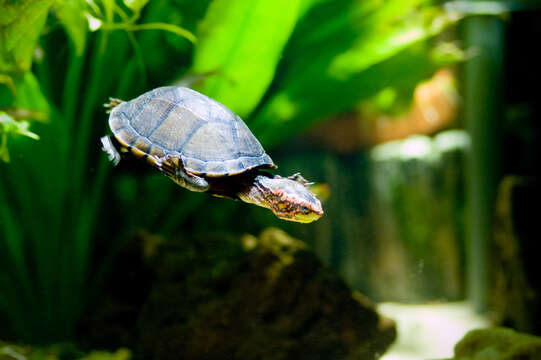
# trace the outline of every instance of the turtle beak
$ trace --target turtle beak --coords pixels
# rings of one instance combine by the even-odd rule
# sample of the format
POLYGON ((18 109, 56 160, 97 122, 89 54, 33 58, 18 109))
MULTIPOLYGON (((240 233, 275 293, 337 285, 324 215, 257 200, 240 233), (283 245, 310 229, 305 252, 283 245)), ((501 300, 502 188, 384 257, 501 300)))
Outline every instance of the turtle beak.
POLYGON ((320 207, 319 209, 315 209, 313 210, 313 214, 315 214, 312 221, 318 220, 318 219, 324 215, 324 212, 322 208, 320 207))
POLYGON ((324 212, 319 201, 313 205, 318 205, 310 207, 310 211, 308 213, 304 213, 300 212, 295 214, 292 218, 286 219, 291 221, 303 223, 310 223, 317 220, 323 216, 324 212))
POLYGON ((311 210, 317 217, 318 218, 324 215, 324 213, 321 202, 320 201, 317 197, 314 196, 314 199, 311 203, 311 210))
POLYGON ((317 220, 321 217, 323 213, 317 213, 313 212, 307 215, 298 215, 293 218, 289 219, 286 220, 288 220, 301 223, 310 223, 317 220))

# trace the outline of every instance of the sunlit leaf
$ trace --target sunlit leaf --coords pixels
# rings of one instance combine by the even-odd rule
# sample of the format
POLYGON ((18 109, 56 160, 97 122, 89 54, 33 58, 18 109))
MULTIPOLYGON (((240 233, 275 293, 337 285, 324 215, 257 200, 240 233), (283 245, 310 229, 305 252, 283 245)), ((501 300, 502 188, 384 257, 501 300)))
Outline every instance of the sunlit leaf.
POLYGON ((274 1, 258 0, 216 0, 211 4, 199 29, 199 43, 196 49, 192 73, 207 73, 215 71, 217 75, 206 78, 198 89, 207 95, 220 101, 243 117, 249 114, 259 102, 272 80, 284 47, 297 21, 300 0, 278 0, 274 1))
POLYGON ((29 126, 28 121, 17 121, 15 120, 5 112, 0 112, 0 124, 2 131, 8 134, 12 133, 13 134, 17 134, 29 137, 36 140, 39 140, 39 136, 36 134, 28 130, 29 126))
POLYGON ((88 21, 84 14, 85 10, 85 2, 82 0, 67 0, 63 1, 56 1, 53 6, 56 15, 64 27, 75 47, 77 55, 81 56, 85 48, 87 29, 88 31, 88 21))
POLYGON ((368 33, 358 39, 350 49, 334 58, 328 69, 330 75, 344 79, 362 71, 370 66, 395 54, 416 42, 422 40, 439 32, 452 21, 444 14, 440 14, 433 19, 430 19, 430 15, 434 12, 429 10, 428 14, 419 12, 410 15, 407 20, 391 24, 382 29, 368 33), (430 21, 427 25, 427 20, 430 21))
POLYGON ((14 84, 15 90, 13 94, 10 94, 12 99, 10 104, 2 104, 7 107, 0 113, 0 159, 5 162, 9 162, 8 141, 8 137, 15 135, 22 135, 33 139, 38 140, 40 136, 29 130, 30 120, 47 121, 49 117, 50 109, 48 102, 42 93, 37 80, 31 72, 27 72, 23 77, 15 80, 14 84))
POLYGON ((30 69, 32 56, 39 34, 45 23, 48 11, 54 0, 24 1, 16 1, 0 0, 0 72, 22 72, 30 69))
MULTIPOLYGON (((408 81, 407 88, 413 90, 415 84, 435 70, 435 64, 429 58, 427 49, 423 46, 420 53, 412 53, 415 65, 421 60, 424 64, 424 68, 400 68, 398 72, 391 66, 399 66, 390 59, 394 57, 402 57, 403 52, 439 32, 451 22, 439 8, 427 7, 416 9, 412 6, 422 1, 410 0, 406 6, 396 0, 392 0, 379 7, 370 8, 370 1, 361 4, 362 9, 354 10, 350 7, 347 13, 339 9, 327 8, 326 2, 323 9, 316 8, 306 15, 320 20, 332 11, 336 12, 329 22, 335 25, 325 24, 317 36, 310 38, 309 28, 302 24, 296 32, 284 57, 284 62, 279 70, 282 76, 276 84, 274 93, 260 109, 251 121, 250 126, 265 146, 276 144, 284 140, 284 134, 291 136, 317 121, 336 113, 350 109, 361 100, 372 97, 384 88, 408 81), (351 13, 365 15, 351 18, 351 13), (387 63, 394 65, 387 66, 379 66, 387 63), (394 78, 388 78, 392 71, 394 78), (303 54, 310 54, 309 59, 303 54)), ((316 21, 309 19, 302 22, 311 24, 316 21)), ((350 2, 353 6, 362 3, 350 2)), ((401 61, 409 61, 406 56, 401 61)))
POLYGON ((33 139, 38 140, 39 136, 33 132, 29 131, 29 121, 17 121, 15 120, 5 112, 0 111, 0 160, 8 163, 10 159, 7 144, 7 139, 8 135, 20 135, 29 137, 33 139))
POLYGON ((313 79, 309 83, 311 87, 301 88, 301 84, 283 90, 274 95, 251 122, 250 126, 256 135, 265 147, 270 147, 279 144, 288 136, 292 136, 315 122, 320 121, 334 114, 351 109, 359 101, 373 96, 378 92, 390 86, 398 86, 405 82, 414 84, 424 77, 429 76, 435 69, 434 64, 430 63, 423 52, 416 51, 410 52, 408 48, 406 51, 377 64, 345 81, 330 77, 313 79), (402 71, 407 68, 407 72, 402 71))
POLYGON ((299 6, 299 18, 303 18, 301 17, 312 7, 319 2, 325 1, 327 0, 301 0, 301 2, 299 6))
POLYGON ((148 2, 148 0, 124 0, 124 4, 133 11, 135 12, 139 12, 148 2))
POLYGON ((102 21, 89 13, 87 13, 85 14, 88 24, 89 30, 93 32, 96 31, 101 28, 102 24, 102 21))

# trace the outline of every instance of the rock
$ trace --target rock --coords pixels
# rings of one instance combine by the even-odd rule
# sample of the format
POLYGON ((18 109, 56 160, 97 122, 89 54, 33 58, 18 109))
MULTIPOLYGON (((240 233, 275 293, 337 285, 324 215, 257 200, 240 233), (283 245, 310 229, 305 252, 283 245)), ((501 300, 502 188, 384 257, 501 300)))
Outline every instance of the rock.
POLYGON ((368 302, 355 297, 345 283, 324 266, 302 242, 293 239, 278 229, 268 229, 257 239, 248 235, 241 241, 206 241, 198 253, 185 257, 186 250, 181 246, 175 249, 163 248, 158 278, 139 321, 141 337, 137 355, 145 359, 233 359, 373 359, 384 351, 395 337, 394 325, 391 320, 381 319, 368 302))
MULTIPOLYGON (((376 359, 392 343, 396 335, 393 321, 379 316, 370 301, 354 293, 301 242, 276 229, 268 229, 258 238, 247 235, 241 239, 218 234, 191 241, 186 238, 176 242, 165 242, 157 247, 155 253, 142 261, 150 265, 152 275, 146 274, 143 279, 154 278, 148 294, 139 294, 137 299, 127 300, 136 325, 124 328, 125 332, 132 334, 135 359, 208 359, 274 360, 291 359, 376 359), (132 305, 137 303, 143 303, 137 312, 132 305)), ((86 326, 101 331, 100 340, 118 333, 127 322, 120 321, 119 325, 88 321, 86 326)), ((115 320, 114 313, 102 314, 98 303, 93 318, 115 320)), ((120 287, 126 284, 118 270, 114 277, 120 287)), ((121 302, 118 294, 114 296, 118 309, 121 302)), ((114 289, 115 285, 110 282, 106 289, 114 289)), ((92 336, 86 336, 86 341, 92 343, 92 336)), ((136 269, 144 268, 134 263, 136 269)), ((107 295, 101 301, 108 302, 107 295)))
POLYGON ((541 359, 541 338, 536 336, 517 332, 507 328, 499 328, 481 329, 469 331, 461 341, 455 346, 455 360, 486 360, 490 359, 499 360, 536 360, 541 359))
POLYGON ((538 217, 536 212, 531 210, 536 208, 541 200, 541 194, 539 182, 527 177, 513 176, 507 176, 502 179, 498 189, 495 205, 495 216, 493 236, 489 253, 491 263, 489 301, 488 307, 495 323, 502 326, 513 328, 519 331, 541 335, 541 279, 539 275, 539 254, 541 246, 538 240, 538 217))

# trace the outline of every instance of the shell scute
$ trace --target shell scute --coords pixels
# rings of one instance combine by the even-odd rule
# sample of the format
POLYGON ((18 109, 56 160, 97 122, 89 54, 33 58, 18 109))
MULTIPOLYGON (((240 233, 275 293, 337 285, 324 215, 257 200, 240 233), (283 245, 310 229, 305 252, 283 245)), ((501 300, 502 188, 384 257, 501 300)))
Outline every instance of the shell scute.
POLYGON ((109 125, 115 137, 126 147, 132 146, 138 156, 142 153, 148 155, 147 159, 153 166, 160 157, 171 156, 182 160, 184 166, 189 172, 213 177, 233 175, 258 167, 276 167, 247 126, 238 116, 221 104, 189 88, 172 86, 154 89, 133 100, 120 104, 111 111, 109 125))

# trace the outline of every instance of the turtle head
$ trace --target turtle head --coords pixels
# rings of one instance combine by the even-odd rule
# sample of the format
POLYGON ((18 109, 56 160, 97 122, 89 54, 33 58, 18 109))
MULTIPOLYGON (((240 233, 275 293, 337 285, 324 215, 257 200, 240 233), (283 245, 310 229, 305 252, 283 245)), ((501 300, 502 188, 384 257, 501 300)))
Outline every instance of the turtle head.
POLYGON ((259 175, 255 177, 252 187, 245 192, 237 194, 244 201, 268 208, 279 218, 283 220, 305 223, 310 223, 320 218, 324 214, 320 200, 308 189, 307 184, 297 179, 274 176, 259 175))
POLYGON ((309 223, 318 219, 324 214, 320 200, 303 184, 288 178, 275 179, 276 187, 272 189, 271 194, 268 198, 270 203, 270 210, 279 218, 283 220, 305 223, 309 223))

